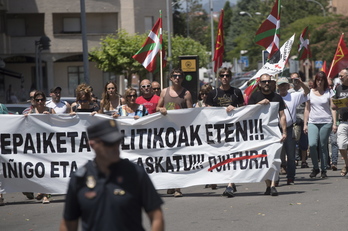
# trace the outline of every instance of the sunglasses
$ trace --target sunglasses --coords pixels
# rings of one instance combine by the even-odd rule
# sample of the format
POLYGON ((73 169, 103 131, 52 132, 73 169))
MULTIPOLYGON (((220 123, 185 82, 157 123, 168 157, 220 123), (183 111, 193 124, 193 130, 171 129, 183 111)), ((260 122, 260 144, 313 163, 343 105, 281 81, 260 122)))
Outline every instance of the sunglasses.
POLYGON ((270 83, 272 81, 270 80, 263 80, 259 82, 266 84, 264 83, 270 83))
POLYGON ((43 102, 46 100, 43 99, 35 99, 36 102, 41 102, 39 101, 43 102))
POLYGON ((208 93, 200 93, 200 95, 208 95, 208 93))
POLYGON ((152 86, 149 84, 147 85, 143 85, 140 87, 145 88, 150 88, 152 86))
POLYGON ((172 75, 173 78, 183 78, 183 76, 181 75, 172 75))
POLYGON ((230 78, 232 76, 228 74, 220 74, 220 77, 223 78, 223 77, 230 78))
POLYGON ((136 98, 138 96, 134 95, 127 95, 128 98, 132 98, 132 97, 136 98))
POLYGON ((160 90, 160 88, 153 88, 153 90, 160 90))

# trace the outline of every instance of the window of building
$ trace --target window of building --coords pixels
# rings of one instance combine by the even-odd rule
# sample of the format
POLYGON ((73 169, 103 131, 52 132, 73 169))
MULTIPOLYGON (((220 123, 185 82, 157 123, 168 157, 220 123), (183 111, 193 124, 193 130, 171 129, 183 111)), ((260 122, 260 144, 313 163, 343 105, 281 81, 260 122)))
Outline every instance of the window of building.
POLYGON ((152 16, 145 16, 145 21, 144 19, 145 26, 144 24, 145 28, 145 32, 146 32, 152 29, 154 25, 154 21, 152 16))
POLYGON ((110 72, 103 72, 103 83, 105 84, 103 84, 104 86, 107 82, 112 81, 116 82, 116 77, 114 73, 110 72))
POLYGON ((78 85, 85 82, 84 79, 84 70, 83 66, 69 66, 68 69, 68 87, 69 95, 73 95, 76 96, 75 90, 78 85))
MULTIPOLYGON (((115 33, 118 28, 118 13, 86 13, 86 34, 106 34, 115 33)), ((58 34, 81 33, 81 21, 80 14, 76 13, 53 13, 53 34, 58 34)))
POLYGON ((63 18, 63 32, 66 33, 81 33, 81 25, 80 18, 63 18))
POLYGON ((44 14, 40 13, 36 13, 34 14, 6 14, 6 26, 7 34, 10 36, 42 36, 44 33, 44 14))
POLYGON ((11 36, 24 36, 26 35, 25 24, 25 20, 22 18, 15 18, 13 19, 9 19, 7 20, 8 28, 8 34, 11 36))

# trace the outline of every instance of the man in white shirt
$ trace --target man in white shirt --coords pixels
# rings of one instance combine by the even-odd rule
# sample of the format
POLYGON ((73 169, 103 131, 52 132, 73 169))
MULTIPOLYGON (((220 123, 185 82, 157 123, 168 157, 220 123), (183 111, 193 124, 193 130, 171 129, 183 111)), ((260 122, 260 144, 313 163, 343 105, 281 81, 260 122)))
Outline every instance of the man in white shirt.
POLYGON ((296 145, 292 132, 293 132, 292 127, 296 120, 296 107, 302 103, 307 101, 307 97, 306 97, 310 90, 301 80, 302 79, 297 79, 299 84, 302 88, 304 92, 294 92, 290 94, 288 91, 290 87, 289 81, 286 77, 282 77, 278 79, 277 83, 280 96, 282 97, 285 103, 286 107, 284 111, 286 118, 287 132, 287 136, 283 144, 283 149, 285 151, 287 158, 287 164, 286 162, 287 170, 287 185, 294 183, 295 173, 296 169, 295 160, 295 149, 296 145))
POLYGON ((50 92, 51 100, 47 101, 46 104, 47 107, 54 109, 57 115, 58 114, 70 113, 71 109, 70 105, 68 102, 64 101, 61 100, 61 87, 58 86, 56 87, 51 88, 50 92))

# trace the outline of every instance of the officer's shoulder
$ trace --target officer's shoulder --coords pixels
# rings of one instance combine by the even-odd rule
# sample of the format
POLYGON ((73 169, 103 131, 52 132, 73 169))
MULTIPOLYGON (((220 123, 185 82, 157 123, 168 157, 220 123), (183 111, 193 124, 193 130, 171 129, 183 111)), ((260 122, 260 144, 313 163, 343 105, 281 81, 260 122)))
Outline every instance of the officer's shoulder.
POLYGON ((86 175, 88 168, 92 166, 92 161, 88 161, 86 164, 81 167, 75 172, 75 176, 78 177, 84 177, 86 175))

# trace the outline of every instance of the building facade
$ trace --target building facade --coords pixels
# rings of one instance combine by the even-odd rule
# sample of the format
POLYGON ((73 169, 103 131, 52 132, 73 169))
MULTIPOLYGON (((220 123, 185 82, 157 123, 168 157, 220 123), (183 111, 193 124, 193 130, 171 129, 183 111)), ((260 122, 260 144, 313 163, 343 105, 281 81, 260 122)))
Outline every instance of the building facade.
POLYGON ((341 15, 348 16, 348 1, 346 0, 331 0, 330 2, 329 11, 335 14, 339 14, 341 15))
MULTIPOLYGON (((88 50, 98 47, 101 39, 109 34, 113 34, 119 29, 125 29, 129 34, 144 33, 151 29, 159 16, 159 9, 163 12, 163 19, 166 20, 166 1, 162 0, 45 0, 0 0, 0 102, 6 102, 6 97, 9 89, 21 98, 24 93, 25 97, 29 94, 30 89, 40 89, 47 93, 52 86, 62 86, 62 96, 74 96, 76 86, 84 81, 83 49, 82 40, 81 1, 85 2, 86 22, 86 37, 88 50)), ((100 97, 105 83, 113 79, 118 83, 121 90, 125 88, 122 76, 118 76, 113 73, 105 73, 96 68, 96 63, 89 62, 89 79, 96 95, 100 97)), ((166 26, 164 22, 164 31, 166 26)))

